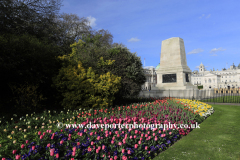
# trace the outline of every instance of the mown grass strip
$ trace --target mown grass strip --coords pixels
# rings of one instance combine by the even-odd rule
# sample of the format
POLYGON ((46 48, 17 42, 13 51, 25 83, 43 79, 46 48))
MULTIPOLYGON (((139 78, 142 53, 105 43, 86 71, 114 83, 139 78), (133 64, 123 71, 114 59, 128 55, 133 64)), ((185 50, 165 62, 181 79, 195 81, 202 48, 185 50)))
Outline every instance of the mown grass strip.
POLYGON ((215 110, 214 114, 207 118, 204 122, 200 124, 200 129, 195 129, 172 146, 171 147, 154 158, 154 160, 158 160, 162 159, 167 160, 209 160, 207 159, 214 160, 240 160, 240 137, 239 139, 240 131, 239 123, 240 121, 240 106, 216 105, 212 105, 215 110))

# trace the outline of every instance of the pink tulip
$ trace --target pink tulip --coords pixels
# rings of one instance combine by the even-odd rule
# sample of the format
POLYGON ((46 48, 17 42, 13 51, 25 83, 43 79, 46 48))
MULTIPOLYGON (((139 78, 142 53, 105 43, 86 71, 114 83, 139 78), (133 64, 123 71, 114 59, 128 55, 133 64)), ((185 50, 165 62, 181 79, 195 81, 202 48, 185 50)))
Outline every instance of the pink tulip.
POLYGON ((59 153, 57 153, 56 156, 56 158, 59 158, 59 153))
POLYGON ((149 147, 145 146, 145 150, 148 150, 148 148, 149 147))
POLYGON ((99 137, 98 135, 97 140, 100 140, 100 136, 99 137))
POLYGON ((84 129, 84 132, 87 132, 87 129, 84 129))
POLYGON ((141 141, 138 141, 139 146, 141 143, 141 141))
POLYGON ((71 140, 71 137, 69 137, 68 140, 71 140))
POLYGON ((148 136, 148 134, 145 134, 145 138, 149 137, 148 136))
POLYGON ((54 156, 54 153, 55 149, 50 149, 50 156, 54 156))
POLYGON ((76 152, 72 152, 72 156, 75 156, 76 154, 76 152))
POLYGON ((63 132, 62 128, 61 131, 62 132, 63 132))
POLYGON ((47 147, 50 147, 51 144, 49 144, 51 143, 47 144, 47 147))
POLYGON ((111 144, 114 144, 114 141, 112 139, 111 144))
POLYGON ((45 134, 47 133, 43 132, 43 136, 45 136, 45 134))
POLYGON ((132 136, 130 136, 130 139, 132 139, 132 136))
POLYGON ((148 131, 148 134, 150 134, 150 131, 148 131))
POLYGON ((32 146, 32 150, 35 150, 35 146, 32 146))
POLYGON ((90 153, 92 150, 92 148, 89 147, 88 150, 90 153))
POLYGON ((136 139, 136 135, 134 135, 134 139, 136 139))
POLYGON ((115 131, 115 134, 118 134, 118 131, 115 131))
POLYGON ((117 156, 114 156, 114 160, 117 160, 117 156))
POLYGON ((153 136, 155 136, 155 133, 153 133, 153 136))
POLYGON ((81 131, 80 135, 81 137, 83 133, 81 131))
POLYGON ((115 137, 113 137, 112 140, 115 140, 115 137))
POLYGON ((91 132, 90 135, 91 137, 93 134, 93 132, 91 132))
POLYGON ((125 149, 122 149, 122 153, 126 152, 125 151, 125 149))
POLYGON ((78 147, 80 144, 80 142, 77 142, 78 147))
POLYGON ((104 135, 107 137, 108 137, 108 134, 104 135))
POLYGON ((131 154, 131 151, 129 150, 128 149, 127 154, 131 154))
POLYGON ((41 135, 41 131, 40 132, 39 130, 38 135, 41 135))
POLYGON ((44 138, 43 137, 43 135, 40 135, 40 139, 44 138))
POLYGON ((30 141, 26 140, 26 144, 30 141))
POLYGON ((63 144, 64 141, 62 140, 61 139, 60 144, 63 144))
POLYGON ((49 130, 49 133, 53 132, 51 131, 53 130, 49 130))
POLYGON ((96 153, 99 153, 99 150, 97 148, 96 153))
POLYGON ((161 133, 161 130, 159 130, 159 133, 161 133))
POLYGON ((103 131, 103 129, 100 130, 103 131))
POLYGON ((73 147, 73 152, 76 152, 76 147, 73 147))
POLYGON ((142 137, 141 136, 140 141, 142 141, 142 137))
POLYGON ((6 158, 2 158, 2 160, 6 160, 6 158))
POLYGON ((113 160, 113 158, 110 158, 110 160, 113 160))
POLYGON ((16 160, 20 159, 21 156, 20 155, 16 155, 15 159, 16 157, 16 160))
POLYGON ((74 158, 71 158, 71 160, 74 160, 74 158))
POLYGON ((101 150, 101 146, 98 146, 98 150, 101 150))
POLYGON ((169 132, 170 136, 172 133, 173 132, 169 132))
POLYGON ((120 137, 119 133, 118 135, 117 133, 117 137, 120 137))
POLYGON ((138 146, 138 144, 136 144, 135 143, 134 148, 137 148, 138 146))
POLYGON ((127 157, 125 156, 122 157, 123 160, 127 160, 127 157))
POLYGON ((16 151, 18 150, 13 150, 12 153, 15 154, 16 154, 16 151))
POLYGON ((141 134, 141 137, 145 136, 143 135, 145 134, 141 134))
POLYGON ((21 146, 22 150, 25 146, 23 143, 21 146))
POLYGON ((113 134, 111 133, 113 132, 109 132, 109 135, 113 134))
POLYGON ((135 134, 139 133, 138 132, 138 130, 135 130, 135 134))
POLYGON ((91 145, 94 145, 94 142, 92 140, 91 145))
POLYGON ((105 149, 105 145, 103 145, 102 148, 103 151, 105 149))

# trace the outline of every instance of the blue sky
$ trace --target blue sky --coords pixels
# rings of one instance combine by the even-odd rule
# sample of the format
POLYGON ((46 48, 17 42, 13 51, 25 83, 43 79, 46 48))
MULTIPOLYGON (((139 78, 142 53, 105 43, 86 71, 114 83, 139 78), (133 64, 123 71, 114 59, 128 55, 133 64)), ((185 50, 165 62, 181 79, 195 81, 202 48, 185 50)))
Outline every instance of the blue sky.
POLYGON ((225 67, 229 68, 233 63, 237 66, 240 62, 240 1, 236 0, 63 0, 60 12, 76 14, 80 17, 84 17, 88 18, 93 29, 104 29, 109 31, 113 36, 113 42, 122 43, 132 52, 136 52, 141 59, 144 67, 144 57, 145 59, 145 66, 152 66, 156 67, 160 62, 161 45, 162 41, 174 37, 181 37, 184 41, 187 63, 192 71, 197 69, 201 62, 207 67, 207 70, 213 69, 220 70, 225 67))

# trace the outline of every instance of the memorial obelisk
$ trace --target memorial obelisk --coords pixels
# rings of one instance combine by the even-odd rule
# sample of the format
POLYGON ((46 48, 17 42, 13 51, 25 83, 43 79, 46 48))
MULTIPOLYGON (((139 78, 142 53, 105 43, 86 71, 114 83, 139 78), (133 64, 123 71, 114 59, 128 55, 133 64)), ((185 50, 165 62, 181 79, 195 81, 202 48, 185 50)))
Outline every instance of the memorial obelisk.
POLYGON ((157 76, 157 83, 156 87, 151 88, 154 90, 170 90, 168 89, 175 90, 194 89, 198 88, 192 84, 191 85, 190 79, 191 81, 191 75, 192 71, 190 69, 187 65, 186 55, 185 50, 183 39, 182 39, 178 37, 174 37, 163 41, 162 42, 160 61, 160 67, 156 70, 157 76))

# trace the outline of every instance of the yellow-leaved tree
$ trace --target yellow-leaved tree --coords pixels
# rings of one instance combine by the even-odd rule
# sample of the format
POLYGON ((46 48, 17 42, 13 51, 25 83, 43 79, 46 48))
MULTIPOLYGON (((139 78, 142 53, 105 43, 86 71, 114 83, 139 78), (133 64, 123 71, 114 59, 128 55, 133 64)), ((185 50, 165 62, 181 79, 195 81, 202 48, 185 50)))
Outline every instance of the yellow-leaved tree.
MULTIPOLYGON (((83 68, 82 64, 79 60, 77 66, 72 63, 66 63, 60 70, 58 75, 53 79, 54 85, 58 91, 62 93, 63 99, 61 103, 64 107, 74 109, 86 107, 107 107, 111 105, 114 99, 114 94, 117 93, 121 86, 121 77, 116 77, 118 76, 113 75, 109 72, 101 75, 95 74, 90 66, 87 71, 83 68)), ((112 65, 113 61, 108 61, 108 60, 104 62, 103 58, 101 57, 97 67, 103 67, 107 65, 112 65)), ((70 56, 65 56, 59 58, 66 61, 65 62, 69 61, 70 56)))

